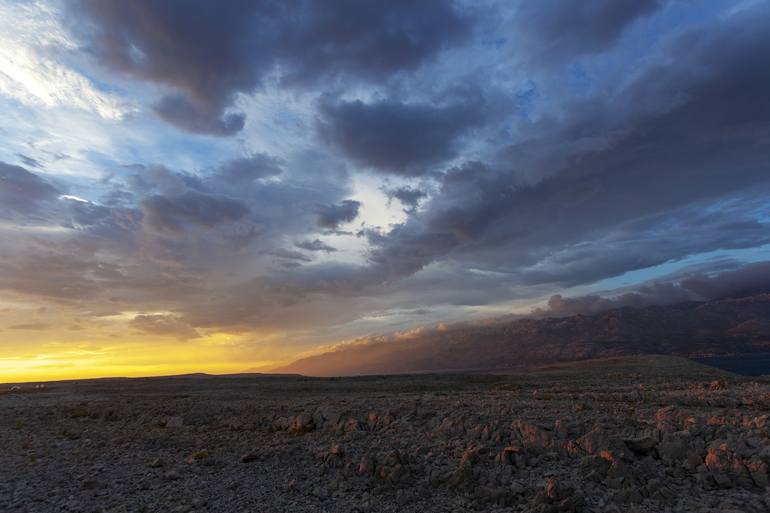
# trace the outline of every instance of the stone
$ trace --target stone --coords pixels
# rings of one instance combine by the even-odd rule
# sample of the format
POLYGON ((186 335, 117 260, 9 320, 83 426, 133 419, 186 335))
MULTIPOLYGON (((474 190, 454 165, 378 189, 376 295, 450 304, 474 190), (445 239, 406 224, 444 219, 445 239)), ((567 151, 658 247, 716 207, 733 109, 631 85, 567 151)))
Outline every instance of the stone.
POLYGON ((357 473, 360 475, 373 475, 375 471, 374 459, 368 455, 363 455, 357 467, 357 473))
POLYGON ((313 430, 315 427, 312 414, 308 413, 303 413, 290 418, 289 423, 288 430, 290 434, 297 435, 303 435, 313 430))
POLYGON ((163 477, 167 480, 177 480, 181 478, 181 475, 179 471, 175 469, 171 469, 164 473, 163 477))
POLYGON ((710 382, 708 387, 710 391, 718 391, 725 390, 729 387, 728 386, 726 382, 722 380, 715 380, 711 382, 710 382))
POLYGON ((554 442, 554 437, 552 433, 548 432, 541 427, 535 425, 525 421, 517 419, 512 422, 511 426, 511 430, 518 434, 523 443, 536 447, 547 448, 551 447, 554 442))
POLYGON ((688 441, 689 437, 678 435, 668 435, 657 445, 656 450, 660 458, 667 463, 672 463, 682 461, 687 457, 689 446, 688 441))
POLYGON ((724 471, 716 471, 712 473, 712 477, 714 481, 719 487, 724 488, 730 488, 733 484, 731 480, 724 471))
POLYGON ((623 441, 630 450, 636 454, 643 456, 653 454, 654 450, 658 444, 658 441, 654 438, 650 436, 635 437, 637 438, 624 439, 623 441))
POLYGON ((189 455, 186 459, 186 464, 192 464, 209 458, 210 454, 207 450, 198 450, 189 455))
POLYGON ((239 460, 243 463, 249 463, 260 460, 260 454, 256 452, 249 452, 244 454, 243 454, 239 460))

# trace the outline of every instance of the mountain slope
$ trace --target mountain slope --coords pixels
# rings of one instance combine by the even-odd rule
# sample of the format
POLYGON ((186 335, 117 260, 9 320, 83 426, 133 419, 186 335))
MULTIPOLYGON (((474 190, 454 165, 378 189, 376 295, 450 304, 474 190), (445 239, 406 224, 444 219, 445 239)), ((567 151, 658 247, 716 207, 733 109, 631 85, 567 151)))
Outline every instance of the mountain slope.
POLYGON ((691 302, 672 305, 614 309, 594 316, 579 315, 561 318, 535 318, 492 323, 455 325, 443 330, 426 330, 406 339, 371 342, 345 346, 339 350, 301 359, 274 371, 323 376, 479 369, 503 369, 591 358, 643 354, 668 354, 684 356, 757 352, 770 350, 770 294, 759 294, 754 296, 718 300, 701 303, 691 302))

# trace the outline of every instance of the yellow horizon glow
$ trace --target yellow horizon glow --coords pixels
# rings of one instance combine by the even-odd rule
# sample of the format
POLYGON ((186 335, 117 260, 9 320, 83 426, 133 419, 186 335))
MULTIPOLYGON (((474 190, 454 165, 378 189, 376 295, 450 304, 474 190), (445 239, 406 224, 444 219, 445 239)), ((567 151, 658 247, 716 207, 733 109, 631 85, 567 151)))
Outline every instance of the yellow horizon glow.
POLYGON ((78 348, 76 344, 53 342, 44 345, 40 351, 22 355, 0 355, 0 383, 19 383, 112 377, 147 377, 193 373, 228 374, 245 372, 251 369, 264 371, 288 362, 284 359, 266 359, 253 351, 241 336, 224 333, 216 333, 188 341, 147 337, 117 342, 104 340, 104 345, 90 344, 78 348))

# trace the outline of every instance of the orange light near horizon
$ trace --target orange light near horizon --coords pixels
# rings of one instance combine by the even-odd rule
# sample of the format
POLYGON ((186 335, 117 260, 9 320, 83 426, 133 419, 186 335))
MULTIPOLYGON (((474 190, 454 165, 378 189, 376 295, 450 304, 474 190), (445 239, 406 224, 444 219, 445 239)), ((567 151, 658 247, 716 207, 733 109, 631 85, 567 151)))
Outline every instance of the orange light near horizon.
POLYGON ((253 369, 266 369, 282 364, 282 360, 269 360, 257 358, 236 336, 225 334, 212 334, 193 341, 139 339, 116 343, 112 341, 95 349, 83 349, 77 347, 67 348, 69 344, 51 343, 43 350, 35 354, 0 357, 0 383, 9 383, 109 377, 141 377, 202 372, 216 374, 238 373, 253 369))

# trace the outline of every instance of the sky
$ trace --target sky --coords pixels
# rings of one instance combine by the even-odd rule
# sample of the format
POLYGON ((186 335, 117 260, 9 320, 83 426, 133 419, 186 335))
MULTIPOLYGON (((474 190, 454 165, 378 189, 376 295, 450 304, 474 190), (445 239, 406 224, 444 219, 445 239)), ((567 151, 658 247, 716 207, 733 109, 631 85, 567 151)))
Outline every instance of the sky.
POLYGON ((650 302, 711 298, 713 289, 688 286, 720 276, 741 276, 742 284, 768 278, 770 231, 770 2, 761 0, 545 0, 541 2, 408 0, 233 0, 226 2, 179 0, 0 0, 0 381, 266 370, 347 340, 431 324, 565 307, 565 297, 618 298, 632 290, 650 302))

